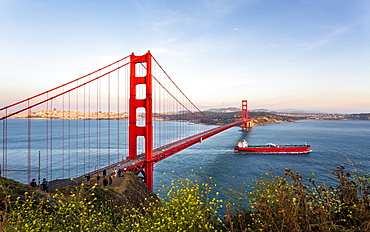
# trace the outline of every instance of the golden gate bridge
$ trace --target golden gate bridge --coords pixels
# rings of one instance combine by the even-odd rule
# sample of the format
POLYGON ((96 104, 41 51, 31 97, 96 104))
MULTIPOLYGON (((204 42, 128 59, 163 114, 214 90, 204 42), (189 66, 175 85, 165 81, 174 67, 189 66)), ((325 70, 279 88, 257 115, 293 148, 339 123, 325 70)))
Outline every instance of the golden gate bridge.
POLYGON ((0 108, 0 123, 1 175, 6 177, 15 171, 24 171, 29 183, 33 171, 41 171, 49 179, 79 177, 98 174, 105 170, 109 173, 122 169, 143 175, 143 179, 149 188, 153 190, 153 174, 154 164, 208 138, 232 127, 240 125, 244 131, 251 126, 248 116, 247 100, 243 100, 241 112, 231 123, 220 125, 209 117, 192 102, 175 83, 149 51, 145 55, 137 56, 132 54, 86 75, 36 95, 0 108))

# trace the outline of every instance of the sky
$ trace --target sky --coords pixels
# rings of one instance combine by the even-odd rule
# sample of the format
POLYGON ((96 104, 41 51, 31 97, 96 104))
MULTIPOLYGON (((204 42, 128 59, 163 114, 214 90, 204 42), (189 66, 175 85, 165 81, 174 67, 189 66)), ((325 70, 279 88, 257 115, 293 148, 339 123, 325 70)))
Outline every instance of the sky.
POLYGON ((370 113, 370 1, 366 0, 190 0, 183 1, 171 0, 62 0, 0 0, 0 107, 39 93, 89 73, 132 53, 140 55, 149 51, 186 95, 201 109, 220 107, 240 107, 242 100, 246 99, 250 109, 284 110, 289 109, 334 113, 370 113))

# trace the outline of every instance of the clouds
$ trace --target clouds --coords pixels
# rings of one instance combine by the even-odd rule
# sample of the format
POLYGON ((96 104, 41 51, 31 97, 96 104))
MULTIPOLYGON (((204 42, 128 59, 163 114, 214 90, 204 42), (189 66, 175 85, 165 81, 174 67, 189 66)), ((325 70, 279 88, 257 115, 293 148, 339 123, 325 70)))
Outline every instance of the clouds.
POLYGON ((313 42, 303 43, 299 45, 303 47, 306 49, 314 49, 323 46, 332 41, 337 37, 349 32, 350 31, 350 27, 348 26, 343 26, 325 35, 321 38, 313 42))
MULTIPOLYGON (((369 73, 370 30, 369 5, 365 0, 347 1, 278 1, 256 0, 150 1, 92 1, 36 2, 23 0, 18 3, 8 2, 0 8, 0 29, 6 32, 0 34, 0 60, 3 66, 0 70, 0 93, 17 85, 13 82, 3 80, 25 80, 24 85, 36 91, 50 88, 101 67, 133 52, 138 55, 143 54, 149 50, 174 80, 194 102, 206 106, 220 106, 222 101, 238 106, 242 99, 250 98, 252 107, 269 106, 279 108, 303 108, 308 110, 323 109, 340 110, 340 106, 334 109, 335 99, 342 99, 343 90, 339 87, 348 85, 349 78, 354 81, 346 91, 349 101, 362 102, 356 106, 364 111, 370 111, 370 92, 364 90, 361 86, 370 86, 369 73), (326 102, 317 100, 315 104, 303 104, 305 97, 312 98, 311 93, 324 99, 326 92, 330 92, 326 102), (45 82, 48 76, 56 77, 45 82)), ((14 92, 25 92, 25 87, 19 86, 14 92)), ((9 90, 6 97, 0 94, 0 99, 8 98, 9 90)))

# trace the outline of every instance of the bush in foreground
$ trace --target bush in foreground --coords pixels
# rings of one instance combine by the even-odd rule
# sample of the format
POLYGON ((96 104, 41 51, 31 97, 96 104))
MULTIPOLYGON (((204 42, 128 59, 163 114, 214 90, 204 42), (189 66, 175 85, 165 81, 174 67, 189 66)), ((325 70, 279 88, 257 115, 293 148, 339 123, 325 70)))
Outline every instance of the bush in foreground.
POLYGON ((351 172, 345 172, 345 167, 341 166, 332 172, 338 182, 335 187, 321 183, 316 183, 311 177, 305 182, 300 173, 286 169, 283 175, 267 173, 256 180, 252 180, 252 187, 247 191, 247 183, 240 183, 237 190, 232 187, 219 187, 212 183, 212 177, 207 178, 204 184, 200 182, 195 172, 190 173, 188 178, 181 178, 171 173, 172 182, 170 186, 164 186, 164 191, 159 193, 160 203, 154 202, 140 208, 134 208, 110 200, 102 201, 96 198, 98 186, 89 188, 82 186, 69 193, 60 192, 47 199, 35 200, 31 194, 26 194, 24 200, 10 201, 7 196, 4 201, 5 208, 0 214, 0 230, 9 231, 155 231, 327 231, 370 231, 370 193, 369 176, 359 173, 355 170, 351 172), (219 199, 219 192, 223 193, 223 200, 219 199))
POLYGON ((249 204, 253 221, 250 227, 259 229, 263 231, 370 231, 370 190, 369 179, 367 175, 359 175, 356 171, 351 174, 344 171, 346 167, 342 166, 332 172, 339 183, 336 187, 329 186, 322 183, 318 184, 310 177, 308 185, 304 184, 302 174, 286 169, 283 177, 266 174, 265 177, 255 181, 255 186, 249 194, 250 199, 249 204))

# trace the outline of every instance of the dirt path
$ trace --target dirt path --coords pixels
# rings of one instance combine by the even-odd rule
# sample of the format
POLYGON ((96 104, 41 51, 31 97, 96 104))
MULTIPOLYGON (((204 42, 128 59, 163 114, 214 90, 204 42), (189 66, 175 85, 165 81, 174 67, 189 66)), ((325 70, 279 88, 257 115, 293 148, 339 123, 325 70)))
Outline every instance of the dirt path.
MULTIPOLYGON (((118 193, 123 194, 127 187, 133 180, 132 176, 130 176, 134 173, 122 173, 120 177, 119 176, 115 177, 114 175, 111 175, 112 179, 112 184, 107 186, 108 189, 111 189, 118 193)), ((97 183, 96 177, 92 177, 90 183, 91 186, 97 183)), ((103 178, 101 175, 100 182, 99 186, 103 186, 103 178)), ((86 180, 83 180, 83 183, 86 184, 86 180)), ((109 180, 108 176, 107 179, 109 180)))

